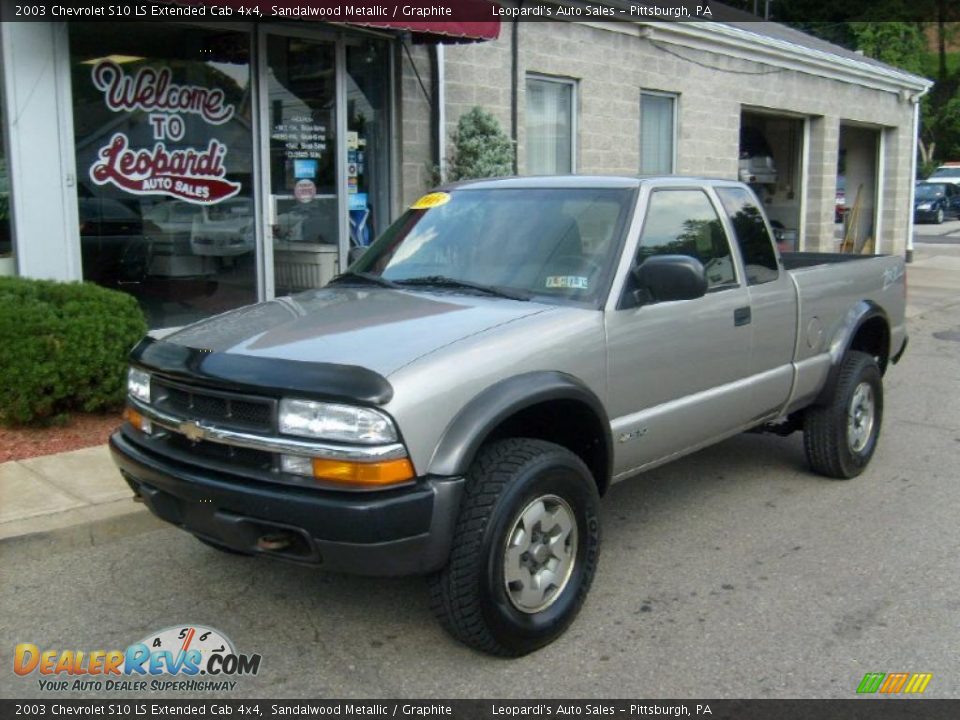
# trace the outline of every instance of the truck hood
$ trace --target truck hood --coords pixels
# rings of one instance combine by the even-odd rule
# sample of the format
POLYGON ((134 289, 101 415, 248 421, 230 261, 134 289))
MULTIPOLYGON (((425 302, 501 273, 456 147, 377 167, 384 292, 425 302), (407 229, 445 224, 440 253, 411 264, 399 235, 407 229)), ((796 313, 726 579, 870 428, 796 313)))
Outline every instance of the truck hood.
POLYGON ((553 310, 550 305, 475 295, 455 294, 443 291, 415 291, 369 288, 336 287, 326 288, 245 307, 191 325, 166 337, 164 341, 204 352, 309 362, 362 366, 385 377, 421 357, 464 338, 528 316, 553 310))

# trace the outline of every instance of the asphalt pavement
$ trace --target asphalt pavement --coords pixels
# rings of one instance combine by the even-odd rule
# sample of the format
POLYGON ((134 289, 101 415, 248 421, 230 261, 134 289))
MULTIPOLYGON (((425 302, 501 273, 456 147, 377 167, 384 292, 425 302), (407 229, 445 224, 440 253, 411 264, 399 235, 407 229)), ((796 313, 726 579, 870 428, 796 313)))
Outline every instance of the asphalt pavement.
MULTIPOLYGON (((838 482, 816 476, 806 468, 799 434, 786 438, 746 434, 612 488, 603 502, 603 542, 599 570, 586 605, 571 629, 550 647, 519 660, 494 659, 474 652, 448 638, 431 617, 425 584, 417 579, 385 580, 341 576, 277 562, 224 555, 141 512, 0 540, 0 653, 0 697, 40 697, 36 675, 20 679, 10 671, 13 645, 29 641, 44 649, 119 650, 155 630, 194 622, 217 628, 242 652, 262 654, 260 674, 241 679, 231 697, 368 697, 851 698, 866 672, 930 672, 926 697, 960 697, 960 522, 960 462, 960 249, 929 241, 918 229, 917 260, 910 269, 910 347, 903 361, 887 374, 885 415, 880 445, 869 469, 857 480, 838 482)), ((75 696, 104 696, 93 690, 75 696)))

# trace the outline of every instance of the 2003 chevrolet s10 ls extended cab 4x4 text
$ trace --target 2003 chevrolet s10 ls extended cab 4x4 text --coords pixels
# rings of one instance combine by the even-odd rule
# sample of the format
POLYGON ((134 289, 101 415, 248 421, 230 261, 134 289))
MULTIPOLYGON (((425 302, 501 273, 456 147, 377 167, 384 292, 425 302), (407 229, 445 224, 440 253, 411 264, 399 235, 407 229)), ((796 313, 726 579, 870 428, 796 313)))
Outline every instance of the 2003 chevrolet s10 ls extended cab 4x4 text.
POLYGON ((222 550, 279 557, 338 571, 383 575, 427 574, 436 615, 455 637, 486 652, 517 656, 541 647, 563 632, 582 605, 597 566, 600 532, 598 501, 610 484, 748 429, 803 430, 809 465, 828 478, 851 478, 864 470, 876 447, 883 410, 882 375, 906 348, 904 264, 901 258, 795 253, 780 258, 761 207, 748 187, 737 182, 688 178, 553 177, 476 181, 446 188, 417 201, 342 275, 325 288, 245 307, 184 328, 162 340, 145 339, 132 351, 126 424, 110 439, 115 459, 137 496, 157 515, 222 550))

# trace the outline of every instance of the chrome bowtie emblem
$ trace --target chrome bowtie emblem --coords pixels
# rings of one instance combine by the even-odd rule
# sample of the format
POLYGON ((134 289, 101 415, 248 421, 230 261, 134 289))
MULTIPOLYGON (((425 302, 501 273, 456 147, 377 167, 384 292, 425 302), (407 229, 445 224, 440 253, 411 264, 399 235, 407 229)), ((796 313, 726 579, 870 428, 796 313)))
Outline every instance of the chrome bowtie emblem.
POLYGON ((190 440, 194 442, 198 441, 203 438, 204 432, 200 425, 197 421, 188 421, 179 424, 178 431, 190 440))

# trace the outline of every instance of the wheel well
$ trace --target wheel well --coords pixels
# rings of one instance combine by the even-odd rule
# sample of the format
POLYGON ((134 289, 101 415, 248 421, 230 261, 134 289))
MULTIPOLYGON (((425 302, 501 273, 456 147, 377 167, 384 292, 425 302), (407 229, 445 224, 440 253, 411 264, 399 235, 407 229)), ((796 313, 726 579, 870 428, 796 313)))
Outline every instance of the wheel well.
POLYGON ((592 473, 601 495, 606 491, 610 476, 610 460, 605 428, 594 411, 587 404, 574 400, 559 399, 539 403, 519 411, 502 421, 488 436, 487 441, 517 437, 541 439, 563 446, 581 458, 592 473))
POLYGON ((849 348, 851 350, 864 352, 878 359, 881 373, 885 373, 889 359, 890 331, 884 318, 876 316, 864 322, 857 330, 851 341, 849 348))

